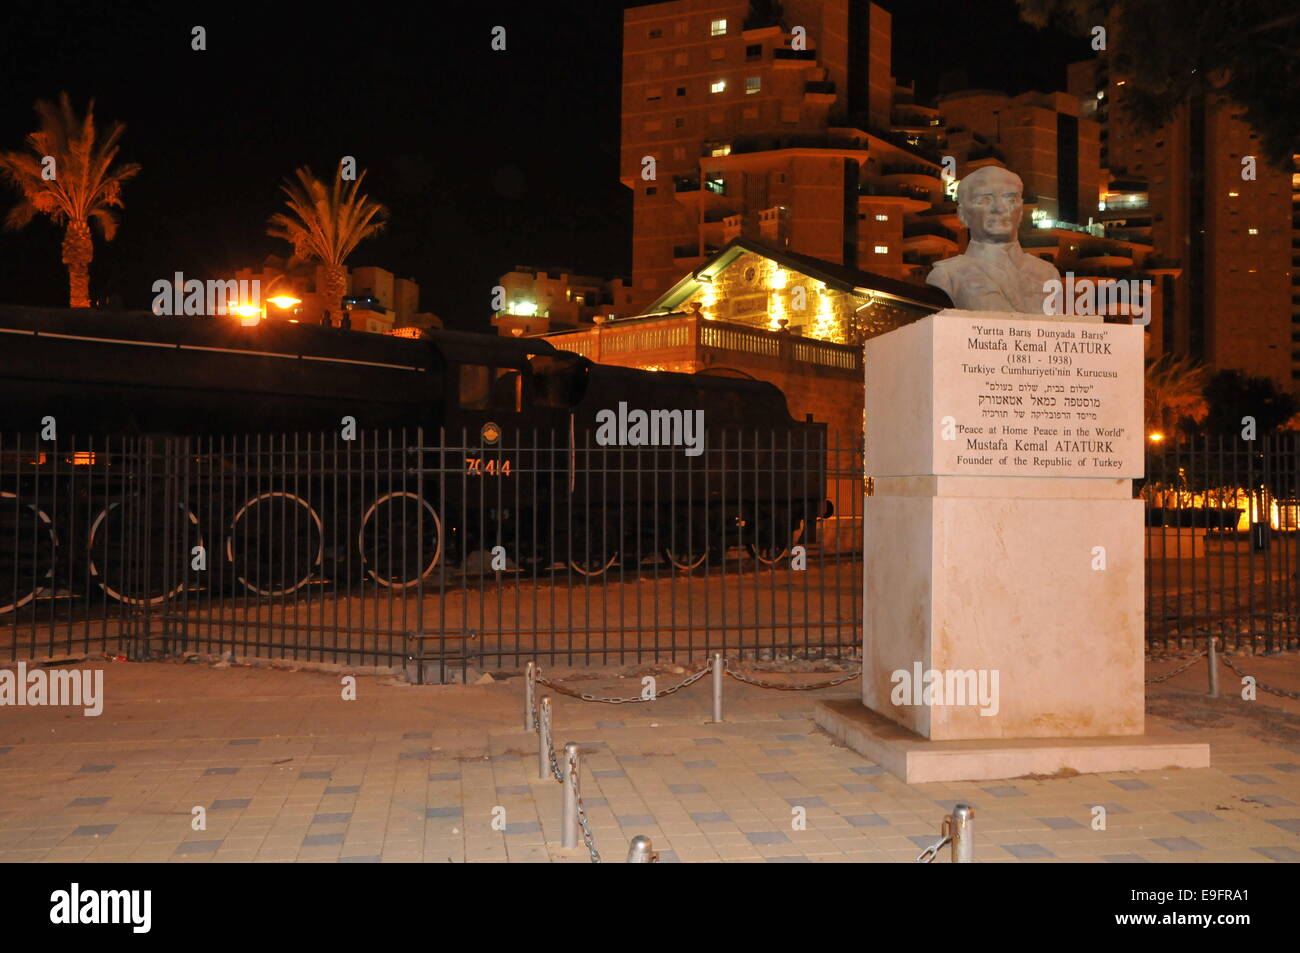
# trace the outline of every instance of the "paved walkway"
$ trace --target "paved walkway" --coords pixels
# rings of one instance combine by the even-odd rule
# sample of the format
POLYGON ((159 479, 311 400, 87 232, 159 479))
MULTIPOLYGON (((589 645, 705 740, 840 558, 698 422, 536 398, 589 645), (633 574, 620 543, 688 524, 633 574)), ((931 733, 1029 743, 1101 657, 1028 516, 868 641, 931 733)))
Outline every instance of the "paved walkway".
MULTIPOLYGON (((254 667, 94 661, 76 668, 103 668, 107 701, 99 718, 66 708, 0 707, 0 861, 462 861, 588 862, 586 851, 559 849, 560 785, 536 777, 536 740, 522 725, 522 678, 473 686, 417 687, 383 676, 358 676, 356 701, 342 700, 341 675, 254 667), (194 808, 204 808, 207 829, 195 830, 194 808)), ((1169 682, 1149 687, 1149 728, 1212 743, 1212 768, 990 782, 906 785, 820 733, 809 718, 813 698, 851 695, 857 682, 821 692, 768 692, 727 680, 727 722, 710 725, 708 679, 651 705, 601 705, 555 697, 556 736, 584 745, 583 790, 595 840, 607 861, 622 861, 632 835, 649 834, 666 861, 911 862, 957 800, 975 805, 977 862, 1300 861, 1300 704, 1262 694, 1256 702, 1205 698, 1203 664, 1169 682), (1095 806, 1105 807, 1106 830, 1091 829, 1095 806), (795 829, 796 813, 806 815, 806 829, 795 829)), ((585 691, 635 696, 641 672, 627 669, 628 677, 588 672, 553 673, 585 691)), ((1264 682, 1300 690, 1300 659, 1294 656, 1241 662, 1264 682)), ((660 689, 683 677, 659 668, 660 689)))

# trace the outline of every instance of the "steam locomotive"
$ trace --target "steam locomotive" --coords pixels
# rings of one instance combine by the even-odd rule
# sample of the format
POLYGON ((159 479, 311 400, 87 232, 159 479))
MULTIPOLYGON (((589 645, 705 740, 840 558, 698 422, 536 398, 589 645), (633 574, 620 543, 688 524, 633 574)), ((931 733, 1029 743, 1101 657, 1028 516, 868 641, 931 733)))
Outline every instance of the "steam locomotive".
POLYGON ((651 372, 594 363, 543 341, 433 330, 412 339, 277 322, 245 329, 232 319, 0 307, 0 618, 52 590, 95 589, 120 602, 159 604, 187 586, 180 556, 199 543, 224 562, 231 586, 259 596, 285 596, 326 575, 401 591, 463 564, 471 554, 501 546, 519 568, 560 566, 588 578, 653 553, 686 572, 736 546, 768 564, 784 556, 795 541, 815 542, 817 517, 825 514, 825 424, 792 420, 783 394, 771 384, 732 377, 651 372))

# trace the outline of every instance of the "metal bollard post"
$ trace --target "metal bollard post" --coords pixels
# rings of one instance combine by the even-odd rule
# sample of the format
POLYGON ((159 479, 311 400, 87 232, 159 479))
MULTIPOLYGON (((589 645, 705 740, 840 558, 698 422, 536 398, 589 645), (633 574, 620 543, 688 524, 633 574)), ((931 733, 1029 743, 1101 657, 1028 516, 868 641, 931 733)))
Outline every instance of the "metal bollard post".
POLYGON ((1219 690, 1218 681, 1218 663, 1216 647, 1216 639, 1215 635, 1210 635, 1208 642, 1207 660, 1208 664, 1209 697, 1218 697, 1219 690))
POLYGON ((562 839, 561 846, 565 848, 576 848, 579 842, 578 795, 575 776, 579 768, 579 746, 576 742, 565 743, 564 749, 565 753, 563 787, 562 839))
POLYGON ((550 778, 550 760, 552 748, 551 733, 551 701, 549 696, 545 696, 541 699, 538 717, 539 723, 537 730, 538 738, 538 780, 545 780, 550 778))
POLYGON ((951 850, 951 863, 973 863, 973 808, 965 804, 957 804, 950 818, 951 850))
POLYGON ((534 720, 533 712, 536 698, 536 669, 535 662, 529 661, 526 666, 525 721, 525 730, 532 731, 537 729, 534 720))
POLYGON ((714 653, 712 661, 712 688, 713 692, 712 703, 712 722, 717 723, 723 722, 722 705, 722 693, 725 664, 721 653, 714 653))
POLYGON ((658 856, 653 850, 651 839, 643 835, 637 835, 632 839, 626 863, 652 863, 657 861, 658 856))

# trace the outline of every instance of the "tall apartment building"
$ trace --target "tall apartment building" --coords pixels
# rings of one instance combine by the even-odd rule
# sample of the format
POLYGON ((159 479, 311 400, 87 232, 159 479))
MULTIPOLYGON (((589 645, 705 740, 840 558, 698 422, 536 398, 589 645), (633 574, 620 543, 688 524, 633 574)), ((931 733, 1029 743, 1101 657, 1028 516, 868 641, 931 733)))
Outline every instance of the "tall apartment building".
POLYGON ((920 136, 894 127, 890 15, 868 0, 789 0, 779 5, 753 0, 675 0, 624 11, 621 179, 633 192, 633 305, 643 307, 733 238, 746 237, 831 262, 894 276, 904 274, 902 217, 943 199, 937 157, 928 155, 920 136))
POLYGON ((1300 389, 1300 223, 1295 207, 1297 183, 1292 170, 1269 166, 1260 154, 1258 136, 1241 118, 1241 108, 1213 90, 1182 108, 1172 121, 1153 133, 1139 131, 1123 108, 1124 77, 1112 74, 1105 55, 1069 67, 1069 92, 1101 123, 1103 163, 1109 178, 1106 218, 1127 219, 1149 231, 1155 251, 1169 268, 1166 278, 1168 308, 1157 346, 1163 351, 1190 355, 1216 368, 1234 368, 1269 377, 1284 388, 1300 389), (1255 179, 1243 178, 1243 159, 1254 156, 1255 179), (1138 203, 1145 192, 1147 208, 1138 203))

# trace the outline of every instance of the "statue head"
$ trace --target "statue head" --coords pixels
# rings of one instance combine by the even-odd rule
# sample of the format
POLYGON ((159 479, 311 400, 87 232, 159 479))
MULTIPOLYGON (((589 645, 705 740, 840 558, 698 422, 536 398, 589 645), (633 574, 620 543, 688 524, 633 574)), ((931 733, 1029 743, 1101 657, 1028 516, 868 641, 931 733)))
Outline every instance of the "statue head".
POLYGON ((959 184, 957 194, 959 219, 970 231, 970 240, 991 243, 1008 243, 1015 242, 1023 212, 1023 183, 1020 177, 1007 169, 995 166, 984 166, 967 175, 959 184))

